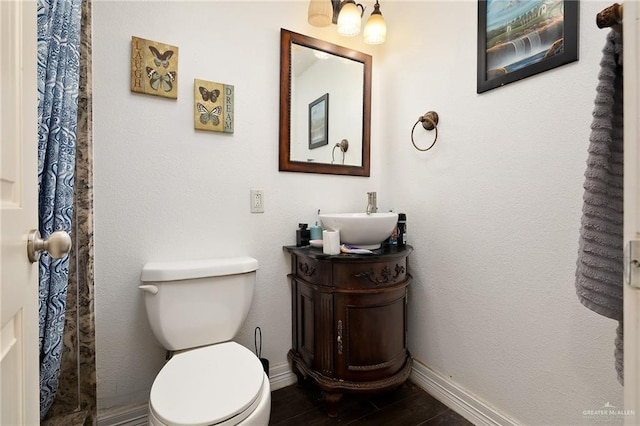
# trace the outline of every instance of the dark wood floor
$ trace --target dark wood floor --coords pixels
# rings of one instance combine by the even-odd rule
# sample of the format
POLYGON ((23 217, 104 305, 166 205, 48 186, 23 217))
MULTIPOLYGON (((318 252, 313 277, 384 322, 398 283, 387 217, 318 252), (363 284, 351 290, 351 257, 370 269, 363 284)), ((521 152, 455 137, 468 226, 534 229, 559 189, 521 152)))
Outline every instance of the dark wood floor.
POLYGON ((472 424, 418 387, 410 383, 406 383, 394 391, 366 395, 352 394, 345 394, 338 405, 338 418, 328 418, 319 390, 307 380, 301 385, 293 385, 273 392, 270 425, 278 426, 291 425, 339 425, 430 426, 471 426, 472 424))

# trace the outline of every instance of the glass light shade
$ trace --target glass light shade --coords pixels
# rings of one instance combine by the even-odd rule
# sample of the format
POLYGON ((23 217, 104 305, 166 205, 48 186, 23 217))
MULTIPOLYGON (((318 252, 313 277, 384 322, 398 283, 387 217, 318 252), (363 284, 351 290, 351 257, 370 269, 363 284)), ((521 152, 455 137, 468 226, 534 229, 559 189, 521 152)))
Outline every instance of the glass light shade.
POLYGON ((383 16, 379 13, 372 13, 367 22, 363 31, 364 42, 368 44, 379 44, 384 43, 386 36, 387 28, 383 16))
POLYGON ((332 23, 333 9, 332 4, 330 0, 310 0, 308 10, 308 23, 316 27, 324 27, 328 26, 332 23))
POLYGON ((337 28, 338 33, 344 36, 355 36, 360 32, 361 22, 361 13, 355 3, 351 2, 352 3, 345 3, 341 8, 337 23, 338 29, 337 28))

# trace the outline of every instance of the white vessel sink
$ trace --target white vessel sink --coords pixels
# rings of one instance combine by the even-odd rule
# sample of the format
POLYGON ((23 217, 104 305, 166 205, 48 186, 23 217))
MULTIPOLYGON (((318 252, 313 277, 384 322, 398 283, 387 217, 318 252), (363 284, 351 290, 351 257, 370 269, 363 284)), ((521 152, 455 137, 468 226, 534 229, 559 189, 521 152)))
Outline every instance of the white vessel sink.
POLYGON ((342 244, 349 244, 360 248, 371 249, 379 248, 382 242, 390 236, 397 223, 398 215, 390 212, 388 213, 374 213, 370 214, 362 213, 348 213, 320 214, 319 218, 322 223, 323 230, 338 230, 340 233, 340 240, 342 244))

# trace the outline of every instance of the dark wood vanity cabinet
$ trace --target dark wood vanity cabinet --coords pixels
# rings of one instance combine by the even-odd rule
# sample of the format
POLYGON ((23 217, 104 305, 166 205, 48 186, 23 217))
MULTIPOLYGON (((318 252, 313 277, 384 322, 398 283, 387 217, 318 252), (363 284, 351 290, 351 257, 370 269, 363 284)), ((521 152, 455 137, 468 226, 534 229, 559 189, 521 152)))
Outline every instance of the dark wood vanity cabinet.
POLYGON ((394 247, 376 250, 374 255, 354 255, 350 254, 326 255, 319 249, 307 247, 284 247, 291 254, 292 272, 289 276, 292 287, 292 348, 287 355, 299 380, 312 379, 320 387, 327 402, 329 415, 335 415, 335 404, 344 392, 388 390, 398 386, 408 378, 411 369, 412 359, 407 349, 406 325, 407 289, 412 279, 407 270, 407 258, 413 249, 409 246, 401 250, 394 247))

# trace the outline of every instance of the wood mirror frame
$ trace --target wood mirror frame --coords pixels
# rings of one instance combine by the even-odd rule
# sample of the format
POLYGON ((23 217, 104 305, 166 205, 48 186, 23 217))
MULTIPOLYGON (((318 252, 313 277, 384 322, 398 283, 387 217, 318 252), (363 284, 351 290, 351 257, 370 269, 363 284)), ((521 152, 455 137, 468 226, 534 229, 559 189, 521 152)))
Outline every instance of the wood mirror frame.
MULTIPOLYGON (((370 133, 371 111, 371 91, 372 57, 364 53, 283 29, 281 29, 280 58, 280 107, 279 140, 279 170, 284 171, 328 174, 362 176, 370 177, 370 133), (362 126, 362 149, 360 166, 291 160, 291 113, 292 43, 362 63, 364 67, 363 83, 362 122, 356 124, 362 126)), ((328 145, 333 146, 340 141, 331 141, 328 145)))

